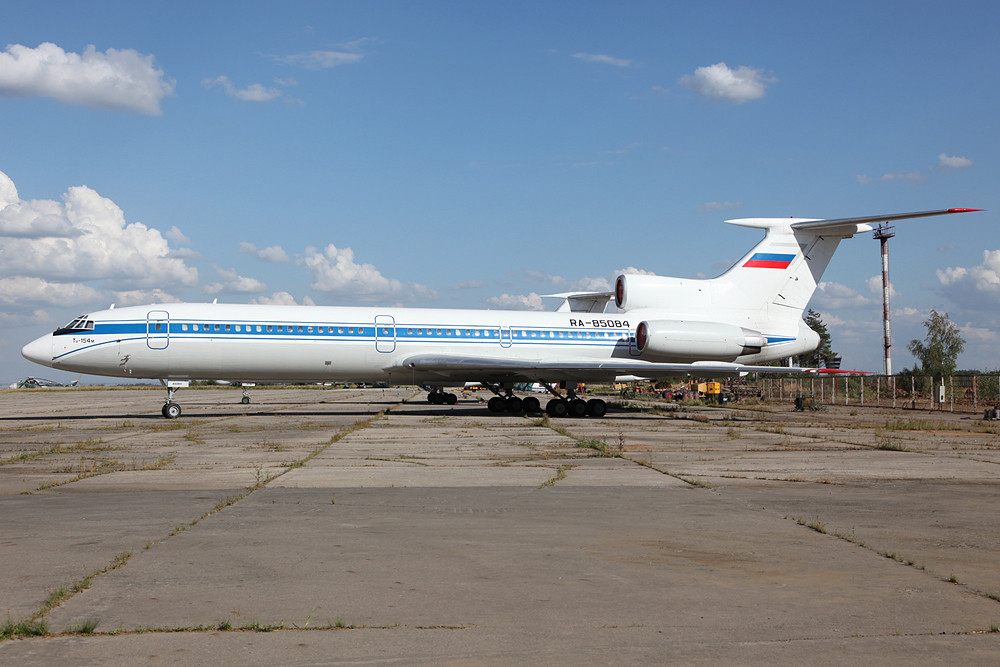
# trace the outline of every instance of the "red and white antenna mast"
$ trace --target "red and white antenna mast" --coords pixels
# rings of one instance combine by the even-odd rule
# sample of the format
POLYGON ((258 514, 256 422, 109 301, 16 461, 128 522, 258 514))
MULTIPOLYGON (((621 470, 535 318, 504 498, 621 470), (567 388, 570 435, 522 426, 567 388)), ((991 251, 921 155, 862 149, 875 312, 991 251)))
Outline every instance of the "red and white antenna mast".
POLYGON ((888 254, 888 240, 895 235, 894 227, 886 224, 880 224, 874 232, 873 238, 880 240, 882 275, 883 299, 884 356, 884 372, 886 376, 892 376, 891 359, 890 292, 888 254))

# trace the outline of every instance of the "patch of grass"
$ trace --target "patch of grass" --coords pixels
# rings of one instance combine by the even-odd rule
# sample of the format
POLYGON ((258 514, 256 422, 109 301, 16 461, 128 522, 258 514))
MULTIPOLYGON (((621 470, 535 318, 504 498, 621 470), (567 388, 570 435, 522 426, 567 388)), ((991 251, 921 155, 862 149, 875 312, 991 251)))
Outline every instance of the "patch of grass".
POLYGON ((875 447, 877 450, 896 451, 900 451, 902 452, 909 451, 906 447, 896 440, 888 436, 880 438, 875 447))
POLYGON ((556 475, 550 478, 543 483, 539 488, 543 488, 545 487, 554 485, 556 482, 560 481, 566 477, 566 472, 573 466, 560 465, 557 470, 556 475))
POLYGON ((576 446, 594 450, 597 456, 612 458, 621 458, 624 447, 621 438, 616 445, 610 445, 605 441, 598 439, 589 439, 591 440, 578 441, 576 446))
POLYGON ((76 634, 89 635, 93 634, 101 619, 98 618, 89 618, 81 621, 67 629, 66 632, 70 634, 76 634))
POLYGON ((20 637, 24 637, 45 636, 49 634, 47 622, 43 619, 23 619, 16 622, 8 617, 7 622, 0 626, 0 641, 20 637))
POLYGON ((957 584, 962 584, 954 573, 950 573, 948 580, 950 583, 957 584))
POLYGON ((887 421, 884 427, 885 430, 915 430, 924 431, 947 430, 953 430, 954 427, 945 422, 925 420, 896 419, 887 421))
POLYGON ((818 520, 814 520, 806 524, 808 528, 822 534, 827 534, 825 523, 818 520))

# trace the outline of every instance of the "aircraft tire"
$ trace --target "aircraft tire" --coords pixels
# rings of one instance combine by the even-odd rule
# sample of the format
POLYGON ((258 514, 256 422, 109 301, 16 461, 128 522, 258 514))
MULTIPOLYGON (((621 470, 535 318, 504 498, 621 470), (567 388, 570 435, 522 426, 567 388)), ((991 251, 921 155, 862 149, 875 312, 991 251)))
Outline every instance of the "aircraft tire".
POLYGON ((453 393, 448 393, 444 395, 444 403, 448 405, 455 405, 458 399, 457 395, 453 393))
POLYGON ((563 399, 551 399, 546 406, 546 413, 552 417, 565 417, 568 412, 568 403, 563 399))
POLYGON ((586 402, 586 411, 588 416, 595 417, 603 417, 607 411, 607 405, 605 401, 601 399, 591 399, 586 402))
POLYGON ((434 405, 440 405, 444 403, 444 399, 443 395, 439 392, 430 392, 427 398, 428 402, 434 405))
POLYGON ((242 396, 241 403, 245 405, 246 405, 250 403, 250 399, 248 396, 244 396, 243 398, 242 396))
POLYGON ((540 411, 541 408, 539 399, 533 396, 529 396, 522 400, 522 410, 526 413, 536 413, 540 411))
POLYGON ((498 396, 494 396, 489 400, 487 404, 488 408, 491 412, 497 413, 506 411, 506 402, 502 397, 498 396))
POLYGON ((506 408, 508 412, 514 413, 518 413, 522 411, 523 402, 522 399, 516 396, 508 396, 505 400, 506 408))
POLYGON ((181 414, 181 408, 178 404, 174 403, 167 403, 162 408, 161 412, 164 417, 168 419, 174 419, 178 418, 181 414))
POLYGON ((572 417, 582 417, 587 415, 587 409, 586 402, 581 399, 574 399, 570 401, 568 408, 568 414, 572 417))

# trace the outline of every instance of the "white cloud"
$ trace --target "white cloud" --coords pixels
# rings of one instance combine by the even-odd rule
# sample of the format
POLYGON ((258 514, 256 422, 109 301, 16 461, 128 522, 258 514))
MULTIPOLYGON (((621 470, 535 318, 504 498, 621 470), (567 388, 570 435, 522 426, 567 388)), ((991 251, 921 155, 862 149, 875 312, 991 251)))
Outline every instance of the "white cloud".
POLYGON ((707 202, 696 209, 700 211, 716 211, 742 207, 742 204, 738 202, 707 202))
POLYGON ((505 294, 495 297, 491 297, 486 300, 486 303, 491 306, 504 309, 523 310, 532 310, 537 311, 544 310, 544 305, 542 301, 542 297, 536 293, 533 292, 527 295, 517 295, 505 294))
POLYGON ((363 58, 362 54, 339 51, 325 51, 315 50, 302 53, 283 56, 276 56, 274 60, 291 65, 303 66, 308 69, 326 69, 342 65, 359 63, 363 58))
POLYGON ((27 325, 42 325, 51 326, 53 321, 51 315, 47 312, 41 309, 37 309, 30 312, 6 312, 0 311, 0 327, 9 327, 27 325))
POLYGON ((174 95, 174 81, 164 77, 164 72, 155 67, 152 55, 143 55, 131 49, 118 50, 110 48, 101 54, 93 45, 87 46, 82 54, 67 52, 55 44, 43 42, 36 49, 17 44, 7 46, 6 51, 0 54, 0 95, 20 97, 51 97, 63 102, 113 110, 157 115, 161 114, 160 104, 163 97, 174 95))
POLYGON ((237 88, 224 74, 213 78, 207 78, 202 81, 202 84, 207 90, 215 87, 220 87, 231 97, 245 101, 252 101, 263 102, 275 100, 282 95, 282 91, 275 88, 268 88, 260 84, 255 83, 250 85, 246 88, 242 89, 237 88))
POLYGON ((697 68, 693 75, 686 75, 680 79, 680 83, 694 92, 714 99, 740 104, 747 101, 764 97, 767 84, 776 80, 765 76, 762 70, 741 66, 735 70, 728 67, 723 61, 717 64, 697 68))
POLYGON ((975 343, 987 342, 994 343, 1000 340, 1000 335, 996 330, 989 328, 972 326, 970 322, 963 326, 959 326, 961 333, 966 340, 975 343))
POLYGON ((529 282, 537 284, 551 285, 557 287, 565 286, 568 282, 564 277, 555 275, 547 274, 536 270, 528 269, 524 269, 523 273, 529 282))
POLYGON ((277 245, 264 248, 260 248, 253 244, 248 242, 241 242, 238 248, 239 252, 249 254, 256 256, 259 260, 272 263, 285 263, 290 261, 290 257, 284 249, 277 245))
POLYGON ((218 282, 207 285, 203 287, 203 291, 208 294, 231 293, 257 293, 266 289, 266 284, 256 279, 239 275, 235 269, 222 269, 221 267, 215 266, 216 271, 222 279, 222 283, 218 282))
POLYGON ((291 294, 285 291, 274 293, 271 297, 263 296, 259 296, 250 301, 253 304, 270 305, 301 305, 312 306, 316 305, 314 301, 308 296, 304 296, 300 304, 296 300, 291 294))
POLYGON ((603 54, 576 53, 571 56, 574 58, 580 59, 587 62, 611 65, 624 68, 630 66, 632 61, 627 59, 617 58, 603 54))
POLYGON ((836 282, 820 282, 809 305, 815 309, 824 311, 855 307, 863 307, 871 305, 877 302, 861 294, 852 288, 836 282))
POLYGON ((918 321, 922 321, 927 318, 929 314, 918 309, 910 307, 904 307, 892 311, 891 316, 894 318, 900 318, 915 322, 918 321))
POLYGON ((192 244, 190 238, 183 234, 177 226, 172 226, 168 231, 164 233, 164 237, 173 242, 183 245, 188 245, 192 244))
POLYGON ((149 290, 110 291, 113 298, 113 303, 119 307, 157 303, 174 303, 180 301, 176 297, 159 289, 153 289, 149 290))
MULTIPOLYGON (((866 280, 866 284, 871 293, 877 295, 881 298, 883 288, 882 283, 882 277, 881 274, 873 276, 866 280)), ((893 284, 890 280, 889 288, 890 300, 896 297, 896 292, 893 284)))
POLYGON ((322 250, 312 247, 306 248, 304 255, 296 261, 306 267, 312 275, 311 289, 347 296, 354 300, 371 301, 387 298, 410 300, 436 297, 435 293, 424 285, 413 283, 404 283, 398 280, 386 278, 377 268, 370 264, 359 264, 355 262, 353 250, 346 248, 341 249, 330 243, 322 250))
POLYGON ((153 286, 191 285, 197 282, 197 270, 186 265, 182 259, 173 257, 167 241, 161 233, 138 222, 126 223, 124 213, 115 203, 85 186, 70 186, 61 203, 48 200, 20 201, 12 181, 0 171, 0 221, 16 220, 17 234, 11 235, 4 231, 4 223, 0 222, 0 237, 5 237, 0 252, 0 277, 34 277, 57 282, 84 282, 94 280, 105 280, 127 288, 153 286))
POLYGON ((942 152, 938 157, 939 161, 937 166, 944 168, 961 168, 970 166, 973 164, 972 160, 964 157, 954 156, 949 156, 942 152))
POLYGON ((26 303, 38 303, 62 306, 68 303, 75 303, 91 301, 98 296, 98 292, 92 288, 78 283, 54 283, 40 278, 23 276, 0 278, 0 303, 11 305, 22 305, 26 303))
POLYGON ((994 308, 1000 303, 1000 250, 987 250, 983 250, 983 260, 981 264, 971 267, 951 267, 937 270, 937 277, 947 293, 956 301, 975 308, 989 307, 994 308))

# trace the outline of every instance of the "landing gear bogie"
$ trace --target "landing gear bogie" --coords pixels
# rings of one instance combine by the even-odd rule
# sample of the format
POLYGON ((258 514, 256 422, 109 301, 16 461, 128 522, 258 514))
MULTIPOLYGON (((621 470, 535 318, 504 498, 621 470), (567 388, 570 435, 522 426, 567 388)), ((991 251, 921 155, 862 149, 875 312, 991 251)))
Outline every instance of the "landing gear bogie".
POLYGON ((436 405, 455 405, 458 399, 457 395, 453 393, 447 393, 439 391, 432 391, 428 393, 427 400, 430 403, 436 405))

